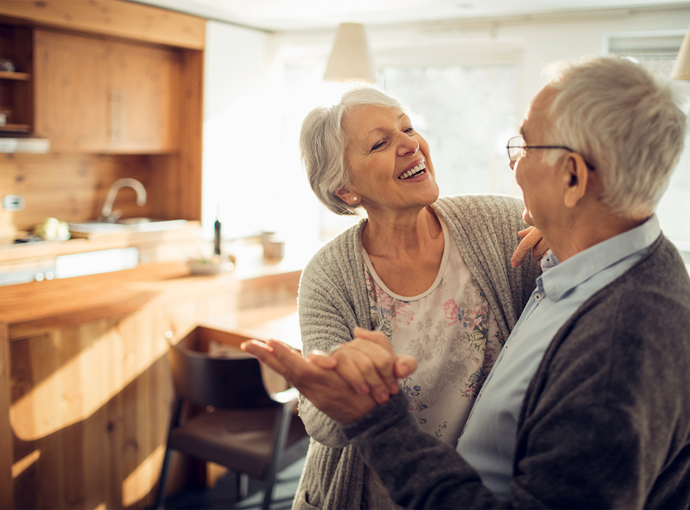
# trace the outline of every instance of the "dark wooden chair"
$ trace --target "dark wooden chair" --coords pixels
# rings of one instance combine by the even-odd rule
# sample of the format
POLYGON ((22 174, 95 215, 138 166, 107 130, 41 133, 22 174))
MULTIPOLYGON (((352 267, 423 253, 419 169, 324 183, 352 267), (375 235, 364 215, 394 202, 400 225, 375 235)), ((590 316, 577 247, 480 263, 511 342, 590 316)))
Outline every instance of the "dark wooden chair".
POLYGON ((192 349, 193 337, 189 336, 175 345, 170 345, 168 356, 176 395, 157 495, 157 508, 164 508, 167 479, 173 450, 195 458, 220 464, 238 473, 244 473, 263 481, 265 486, 262 508, 269 509, 276 473, 305 454, 308 446, 308 437, 301 419, 294 412, 297 401, 297 392, 294 387, 280 393, 270 394, 265 389, 258 360, 241 352, 231 357, 210 355, 192 349), (188 404, 200 405, 204 410, 184 420, 188 404))

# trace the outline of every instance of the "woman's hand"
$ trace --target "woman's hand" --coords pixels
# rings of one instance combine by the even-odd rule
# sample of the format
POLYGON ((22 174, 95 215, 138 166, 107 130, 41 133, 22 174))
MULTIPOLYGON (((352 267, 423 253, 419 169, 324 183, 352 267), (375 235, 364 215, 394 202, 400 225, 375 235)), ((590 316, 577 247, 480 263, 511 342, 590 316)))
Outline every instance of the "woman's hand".
POLYGON ((358 394, 371 394, 378 404, 388 400, 391 394, 395 394, 399 391, 398 378, 403 378, 414 372, 417 366, 416 360, 409 356, 396 356, 386 335, 380 332, 368 331, 362 328, 356 328, 354 341, 339 345, 328 354, 318 351, 314 351, 308 355, 308 359, 315 364, 323 368, 335 371, 358 394))
POLYGON ((528 228, 520 231, 517 233, 522 240, 514 252, 511 259, 511 265, 515 268, 521 265, 528 253, 531 253, 533 260, 540 261, 549 249, 549 246, 543 238, 540 231, 532 226, 528 228))
MULTIPOLYGON (((251 354, 283 376, 307 398, 317 408, 333 419, 341 423, 348 423, 362 417, 375 407, 377 403, 369 394, 364 395, 358 394, 351 389, 350 385, 339 376, 331 367, 322 368, 309 360, 303 358, 299 352, 276 340, 270 340, 264 343, 256 340, 252 340, 243 343, 241 349, 251 354)), ((335 359, 329 357, 331 365, 336 363, 335 359)))

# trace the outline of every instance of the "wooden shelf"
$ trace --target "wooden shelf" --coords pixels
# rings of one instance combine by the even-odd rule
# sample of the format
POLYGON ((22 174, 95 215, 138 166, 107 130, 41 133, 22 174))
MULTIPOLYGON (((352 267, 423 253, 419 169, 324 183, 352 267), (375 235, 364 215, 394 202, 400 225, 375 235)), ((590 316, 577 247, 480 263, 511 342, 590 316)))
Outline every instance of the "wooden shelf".
POLYGON ((0 133, 30 133, 31 129, 29 125, 21 124, 6 124, 0 127, 0 133))
POLYGON ((21 81, 28 81, 30 78, 30 74, 21 72, 12 72, 0 71, 0 79, 14 80, 21 81))

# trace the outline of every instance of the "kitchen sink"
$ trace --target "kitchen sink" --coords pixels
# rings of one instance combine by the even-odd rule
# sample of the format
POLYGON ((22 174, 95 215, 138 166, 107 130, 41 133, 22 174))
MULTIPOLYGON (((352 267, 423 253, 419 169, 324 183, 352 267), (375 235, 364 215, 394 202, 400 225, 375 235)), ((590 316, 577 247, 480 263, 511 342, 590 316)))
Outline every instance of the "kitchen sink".
POLYGON ((73 223, 69 223, 70 231, 76 233, 103 233, 126 232, 149 232, 170 230, 182 228, 187 224, 187 220, 165 220, 146 218, 125 218, 112 223, 95 220, 86 222, 73 223))

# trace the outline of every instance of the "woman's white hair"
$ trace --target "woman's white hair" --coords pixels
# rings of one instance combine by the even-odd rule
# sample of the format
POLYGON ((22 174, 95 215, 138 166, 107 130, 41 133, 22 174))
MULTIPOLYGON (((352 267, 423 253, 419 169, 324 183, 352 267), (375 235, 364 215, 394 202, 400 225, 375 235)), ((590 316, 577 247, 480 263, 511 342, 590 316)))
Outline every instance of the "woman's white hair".
POLYGON ((345 150, 349 142, 342 126, 343 117, 352 109, 358 106, 374 106, 397 109, 406 112, 406 106, 399 100, 373 85, 365 84, 356 84, 345 92, 338 103, 329 107, 316 107, 305 118, 302 125, 300 137, 300 149, 303 164, 307 172, 311 187, 321 202, 336 214, 345 215, 355 214, 356 206, 351 206, 334 194, 349 185, 350 173, 345 160, 345 150))
MULTIPOLYGON (((549 127, 546 143, 568 146, 579 153, 600 173, 604 189, 600 198, 613 214, 637 218, 651 216, 668 185, 672 172, 678 161, 684 146, 686 117, 679 104, 680 99, 670 83, 656 79, 642 67, 627 59, 613 56, 591 58, 569 65, 558 63, 551 68, 552 78, 546 86, 554 93, 549 112, 549 127)), ((546 158, 559 158, 558 152, 547 154, 546 158)))

